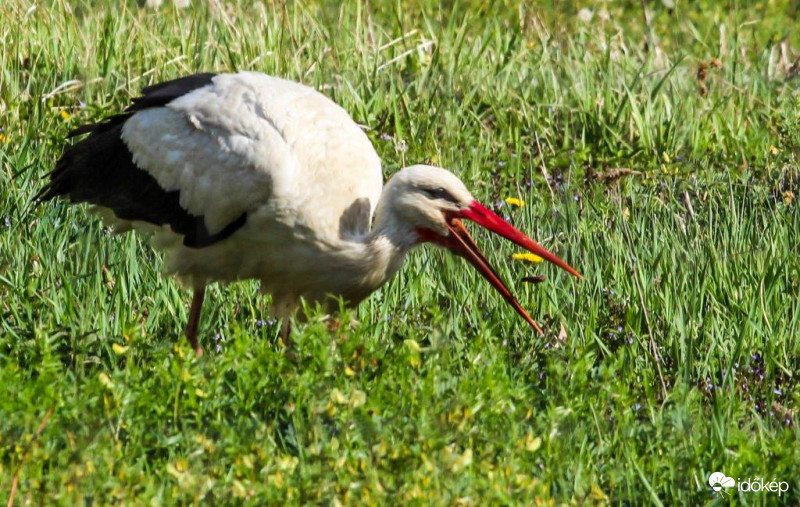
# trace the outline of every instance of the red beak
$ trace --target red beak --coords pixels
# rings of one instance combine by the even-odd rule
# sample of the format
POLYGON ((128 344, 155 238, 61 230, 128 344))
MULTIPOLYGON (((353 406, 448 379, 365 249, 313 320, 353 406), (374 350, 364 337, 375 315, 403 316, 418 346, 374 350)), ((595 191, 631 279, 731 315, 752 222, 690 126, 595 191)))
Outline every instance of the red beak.
POLYGON ((486 259, 467 231, 459 218, 465 218, 511 241, 534 254, 560 267, 578 278, 583 278, 578 272, 564 261, 531 239, 475 200, 468 209, 460 212, 448 221, 450 235, 446 237, 439 236, 433 237, 427 233, 423 239, 432 241, 446 247, 472 264, 479 272, 529 324, 542 335, 542 330, 519 303, 493 268, 486 259))
POLYGON ((473 221, 479 225, 513 242, 523 248, 565 270, 571 274, 582 280, 582 276, 577 271, 560 258, 553 254, 518 230, 500 217, 476 201, 473 201, 469 208, 460 213, 461 217, 473 221))

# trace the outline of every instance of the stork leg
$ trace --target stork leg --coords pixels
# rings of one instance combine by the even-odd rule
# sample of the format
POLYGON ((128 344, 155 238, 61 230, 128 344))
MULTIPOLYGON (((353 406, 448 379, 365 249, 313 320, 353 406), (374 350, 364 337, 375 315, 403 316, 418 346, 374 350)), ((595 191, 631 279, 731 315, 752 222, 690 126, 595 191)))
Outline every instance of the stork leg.
POLYGON ((197 335, 202 306, 204 300, 205 286, 201 288, 196 288, 194 291, 189 317, 185 333, 187 339, 195 351, 195 352, 198 357, 203 355, 204 351, 197 341, 197 335))
POLYGON ((281 328, 280 338, 286 348, 287 351, 290 351, 295 347, 290 337, 291 329, 291 319, 288 317, 284 317, 281 328))

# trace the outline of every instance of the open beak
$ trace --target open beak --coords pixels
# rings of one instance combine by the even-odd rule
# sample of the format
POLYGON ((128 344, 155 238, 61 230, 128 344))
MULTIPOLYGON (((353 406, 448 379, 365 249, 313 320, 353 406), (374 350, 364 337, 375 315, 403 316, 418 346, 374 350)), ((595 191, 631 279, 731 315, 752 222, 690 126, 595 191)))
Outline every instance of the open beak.
POLYGON ((475 200, 468 208, 460 212, 448 221, 450 236, 439 241, 443 245, 472 264, 479 272, 528 323, 542 335, 542 330, 520 304, 487 260, 467 231, 460 218, 468 219, 497 234, 538 256, 560 267, 578 278, 583 278, 578 272, 564 261, 531 239, 475 200))

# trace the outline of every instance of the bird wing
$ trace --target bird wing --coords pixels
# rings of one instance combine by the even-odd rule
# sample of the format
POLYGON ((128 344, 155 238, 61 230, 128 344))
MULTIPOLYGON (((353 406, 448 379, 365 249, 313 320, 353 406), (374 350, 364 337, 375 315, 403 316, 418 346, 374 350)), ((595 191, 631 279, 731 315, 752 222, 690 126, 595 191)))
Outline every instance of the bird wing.
POLYGON ((368 139, 345 111, 324 96, 303 85, 257 73, 243 72, 235 74, 198 74, 146 88, 125 112, 98 124, 80 127, 72 135, 91 134, 66 150, 39 197, 45 199, 66 195, 74 202, 88 202, 112 210, 118 218, 171 226, 172 231, 184 236, 184 245, 199 248, 223 240, 244 225, 251 213, 262 216, 282 216, 283 222, 300 222, 307 231, 343 233, 367 231, 383 184, 379 160, 368 139))
POLYGON ((216 76, 210 86, 199 88, 170 102, 166 107, 150 109, 135 114, 123 127, 122 137, 132 153, 135 164, 150 173, 164 189, 180 191, 180 205, 193 215, 202 215, 210 232, 220 231, 243 213, 257 212, 281 216, 284 221, 299 221, 307 228, 317 231, 339 231, 343 226, 352 227, 348 220, 354 215, 353 206, 363 210, 363 202, 368 202, 368 214, 356 225, 367 228, 382 187, 380 161, 367 137, 343 109, 315 90, 299 84, 258 73, 241 72, 216 76))

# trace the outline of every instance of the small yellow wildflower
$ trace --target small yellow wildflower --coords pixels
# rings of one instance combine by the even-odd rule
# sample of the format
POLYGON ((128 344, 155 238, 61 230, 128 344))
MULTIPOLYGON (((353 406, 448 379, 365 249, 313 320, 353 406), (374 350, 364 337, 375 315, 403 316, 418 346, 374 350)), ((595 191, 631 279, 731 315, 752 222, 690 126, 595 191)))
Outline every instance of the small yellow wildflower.
MULTIPOLYGON (((231 487, 231 491, 236 498, 243 498, 247 497, 248 493, 246 488, 242 482, 238 480, 234 480, 231 487)), ((167 471, 171 473, 170 468, 168 468, 172 465, 168 465, 167 471)))
POLYGON ((505 200, 506 203, 512 206, 521 207, 525 205, 525 202, 520 199, 512 197, 507 197, 505 200))
POLYGON ((524 447, 527 451, 531 452, 535 452, 541 447, 542 441, 541 437, 534 437, 532 433, 528 432, 524 441, 524 447))
POLYGON ((336 414, 337 410, 335 406, 334 405, 333 401, 329 400, 323 408, 323 410, 328 416, 332 417, 336 414))
POLYGON ((174 463, 174 467, 177 472, 182 473, 187 471, 189 467, 188 461, 184 458, 180 458, 174 463))
POLYGON ((344 370, 345 375, 349 377, 351 377, 355 376, 355 372, 348 366, 346 366, 344 370))
POLYGON ((795 197, 795 194, 790 190, 786 190, 783 194, 783 200, 786 206, 791 205, 795 197))
POLYGON ((185 472, 189 469, 189 462, 184 458, 180 458, 174 463, 167 463, 167 473, 174 477, 179 477, 185 472))
POLYGON ((593 485, 590 492, 589 497, 595 501, 595 502, 603 504, 608 503, 608 498, 607 496, 598 485, 593 485))
POLYGON ((67 111, 62 109, 59 114, 63 121, 69 120, 70 116, 70 115, 67 111))
POLYGON ((180 359, 185 359, 186 355, 182 347, 177 344, 179 343, 175 343, 173 346, 173 352, 177 354, 178 355, 180 359))
POLYGON ((98 374, 98 378, 101 383, 106 387, 110 389, 111 389, 115 386, 107 374, 103 372, 102 372, 98 374))
POLYGON ((537 255, 527 252, 523 252, 521 253, 514 253, 512 256, 513 259, 516 260, 526 261, 534 263, 540 263, 543 259, 537 255))
POLYGON ((0 144, 7 142, 10 142, 7 138, 4 133, 0 132, 0 144))
POLYGON ((334 403, 339 404, 344 404, 348 402, 348 400, 341 391, 337 390, 339 389, 334 388, 331 392, 330 398, 334 403))
POLYGON ((464 469, 469 467, 472 463, 473 454, 471 449, 467 448, 462 454, 455 453, 455 458, 452 463, 451 468, 452 472, 458 472, 464 469))
POLYGON ((409 339, 404 341, 404 345, 411 351, 415 353, 416 353, 420 352, 421 348, 418 342, 412 339, 409 339))
POLYGON ((356 389, 351 393, 349 403, 352 408, 357 408, 364 405, 366 403, 367 399, 366 393, 360 390, 356 389))
POLYGON ((120 345, 121 344, 114 343, 113 345, 112 343, 112 348, 115 354, 119 355, 123 355, 129 349, 127 348, 129 347, 120 345))
POLYGON ((773 145, 772 144, 769 148, 769 152, 770 151, 772 155, 778 155, 779 153, 779 149, 773 145))

